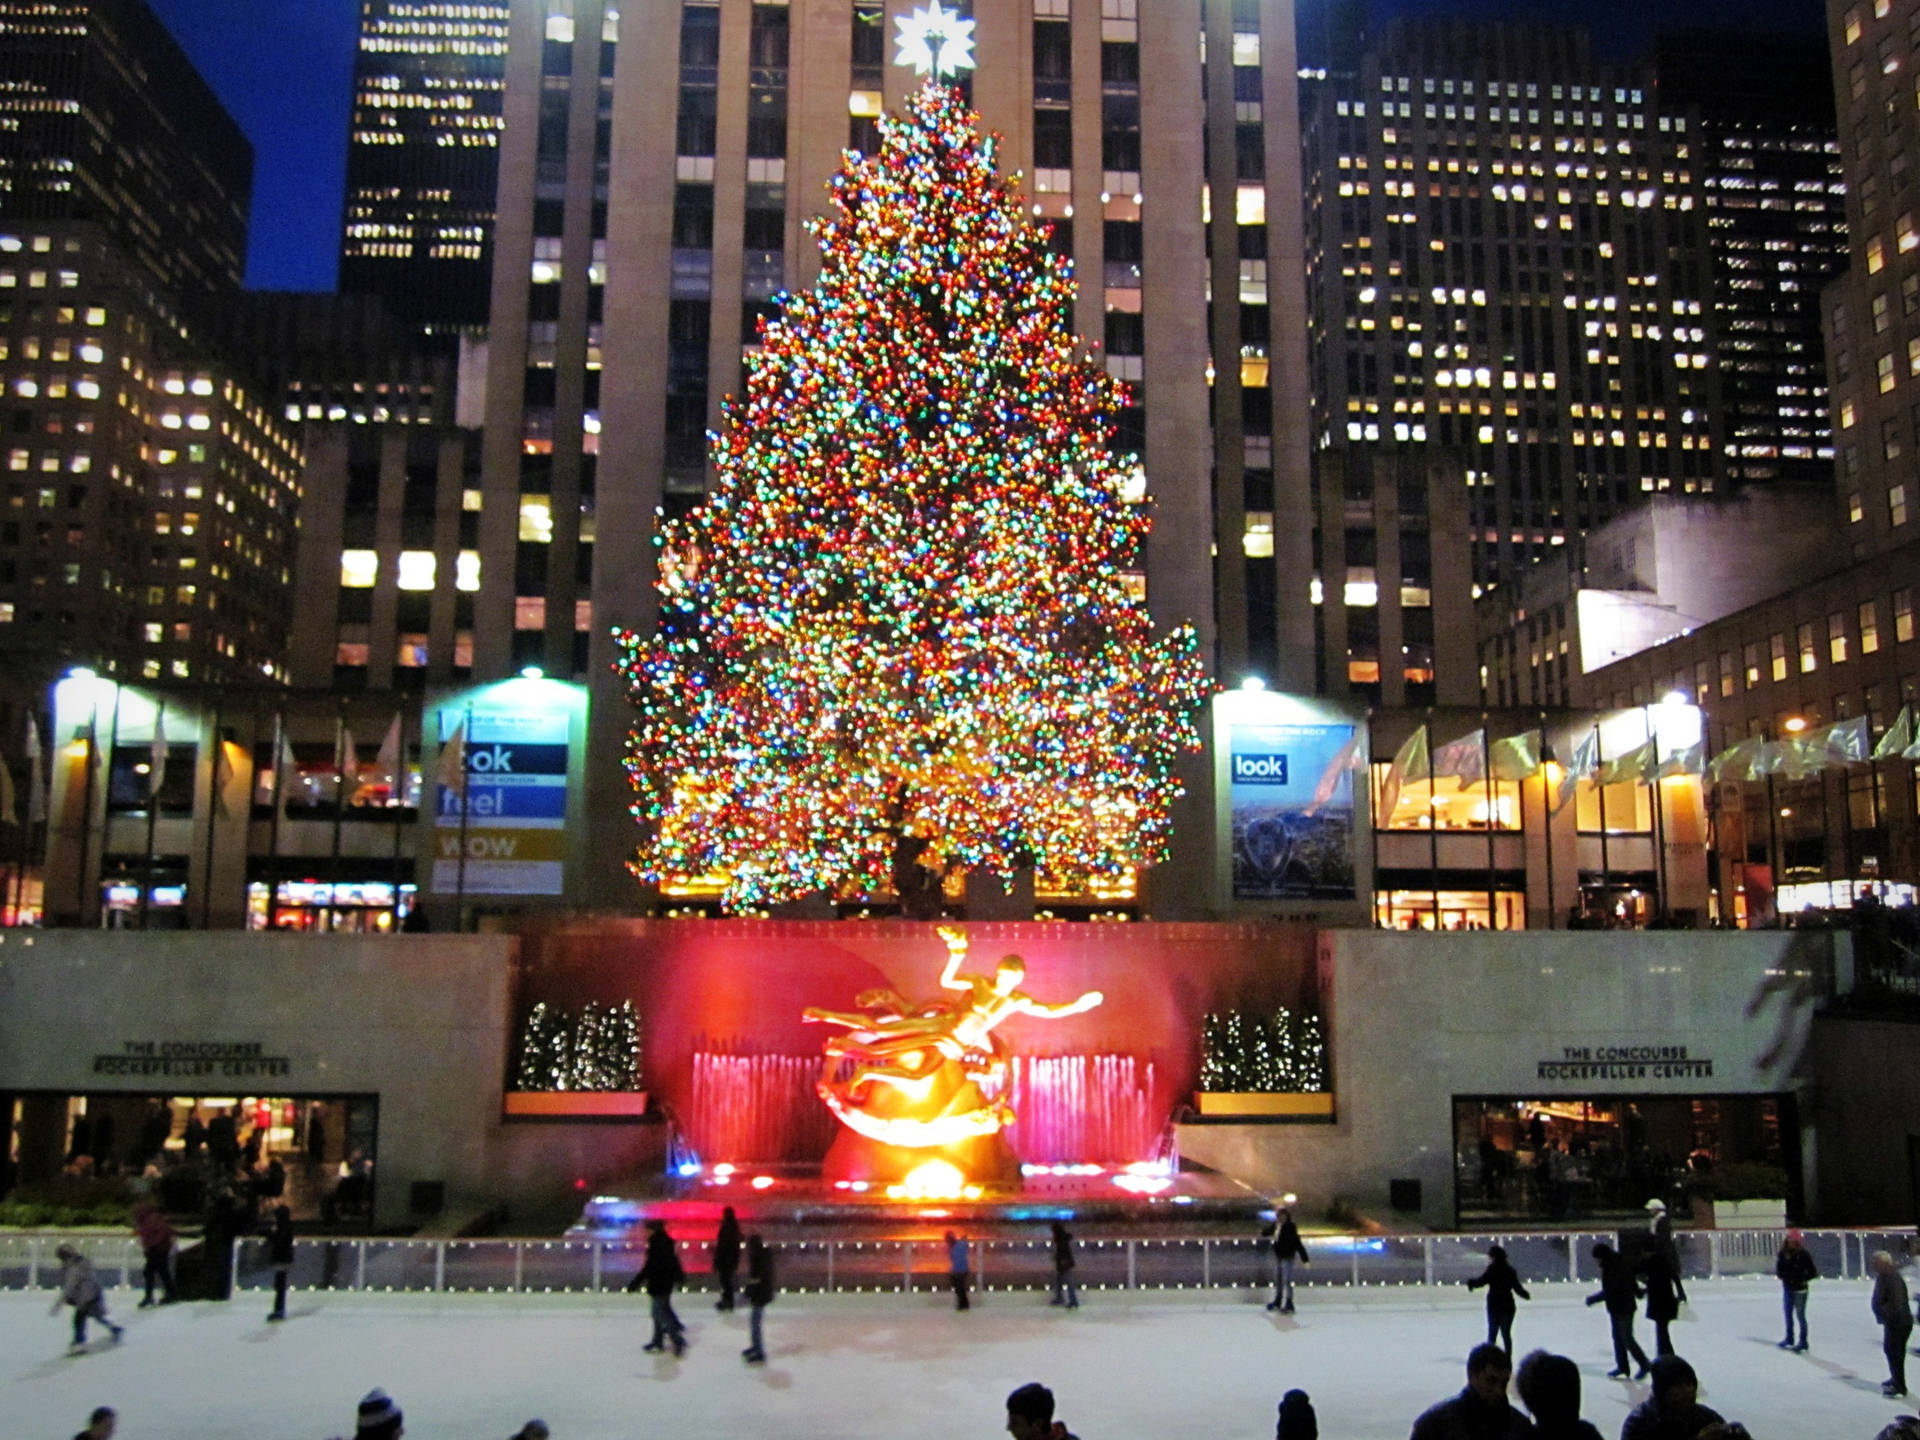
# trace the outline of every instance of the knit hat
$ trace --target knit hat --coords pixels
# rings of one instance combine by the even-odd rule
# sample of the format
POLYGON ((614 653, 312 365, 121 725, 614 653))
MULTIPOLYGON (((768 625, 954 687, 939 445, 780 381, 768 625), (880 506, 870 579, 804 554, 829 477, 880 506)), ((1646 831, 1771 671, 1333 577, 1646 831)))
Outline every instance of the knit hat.
POLYGON ((1790 1229, 1785 1232, 1785 1239, 1792 1244, 1799 1245, 1803 1243, 1803 1233, 1798 1229, 1790 1229))
POLYGON ((357 1413, 357 1431, 360 1436, 382 1436, 397 1433, 403 1417, 401 1409, 383 1389, 374 1388, 359 1403, 357 1413))
POLYGON ((1656 1197, 1646 1202, 1645 1209, 1650 1212, 1659 1211, 1665 1211, 1667 1208, 1666 1203, 1660 1198, 1656 1197))

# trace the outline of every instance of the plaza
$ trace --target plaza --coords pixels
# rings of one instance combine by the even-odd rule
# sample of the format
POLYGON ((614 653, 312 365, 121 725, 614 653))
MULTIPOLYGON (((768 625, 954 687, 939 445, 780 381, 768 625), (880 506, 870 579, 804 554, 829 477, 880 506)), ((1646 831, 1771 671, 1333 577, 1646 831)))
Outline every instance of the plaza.
MULTIPOLYGON (((682 1297, 692 1345, 684 1361, 645 1355, 645 1299, 628 1296, 294 1295, 289 1324, 265 1324, 266 1297, 245 1291, 231 1303, 137 1311, 115 1291, 115 1318, 129 1324, 125 1343, 66 1358, 67 1322, 46 1316, 43 1294, 0 1294, 0 1347, 10 1437, 68 1435, 96 1404, 116 1407, 124 1440, 323 1437, 351 1430, 354 1403, 376 1385, 395 1396, 414 1440, 511 1435, 528 1417, 545 1418, 557 1440, 669 1433, 679 1437, 912 1435, 927 1440, 991 1440, 1004 1429, 1004 1395, 1033 1378, 1055 1389, 1061 1417, 1082 1440, 1187 1433, 1266 1435, 1286 1389, 1309 1391, 1324 1435, 1350 1440, 1402 1440, 1423 1408, 1461 1388, 1463 1356, 1483 1335, 1483 1306, 1460 1287, 1400 1287, 1340 1294, 1309 1286, 1291 1318, 1266 1314, 1263 1291, 1129 1297, 1095 1290, 1076 1313, 1050 1310, 1039 1292, 990 1292, 962 1315, 936 1295, 784 1295, 767 1311, 768 1365, 744 1367, 745 1312, 718 1317, 700 1292, 682 1297)), ((1868 1440, 1903 1408, 1880 1397, 1881 1359, 1865 1281, 1816 1281, 1810 1311, 1812 1350, 1801 1357, 1778 1352, 1779 1295, 1770 1278, 1695 1282, 1674 1343, 1702 1375, 1703 1400, 1765 1440, 1868 1440)), ((1516 1351, 1545 1347, 1579 1361, 1586 1415, 1611 1440, 1645 1387, 1607 1380, 1606 1319, 1581 1303, 1585 1287, 1541 1283, 1518 1315, 1516 1351)))

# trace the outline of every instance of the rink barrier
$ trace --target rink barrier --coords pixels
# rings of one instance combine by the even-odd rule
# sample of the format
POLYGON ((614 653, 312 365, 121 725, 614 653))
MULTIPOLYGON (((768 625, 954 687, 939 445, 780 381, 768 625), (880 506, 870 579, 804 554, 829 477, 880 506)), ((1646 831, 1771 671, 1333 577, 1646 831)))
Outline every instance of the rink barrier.
MULTIPOLYGON (((622 1290, 642 1263, 645 1241, 579 1239, 417 1239, 374 1237, 298 1238, 290 1280, 294 1289, 418 1293, 612 1293, 622 1290)), ((1499 1243, 1526 1283, 1592 1285, 1599 1279, 1590 1251, 1596 1241, 1618 1242, 1620 1231, 1310 1236, 1310 1263, 1295 1268, 1296 1288, 1338 1290, 1458 1284, 1481 1273, 1488 1245, 1499 1243)), ((1275 1279, 1268 1242, 1253 1236, 1134 1236, 1076 1239, 1075 1279, 1087 1291, 1267 1290, 1275 1279)), ((935 1293, 948 1288, 948 1269, 942 1241, 804 1240, 777 1242, 779 1288, 788 1293, 935 1293)), ((122 1294, 142 1287, 143 1255, 131 1236, 23 1231, 0 1235, 0 1290, 49 1289, 58 1282, 57 1246, 69 1242, 91 1257, 103 1287, 122 1294)), ((1783 1230, 1701 1230, 1675 1232, 1685 1280, 1770 1279, 1783 1230)), ((1046 1290, 1054 1283, 1051 1241, 1043 1236, 1032 1239, 978 1239, 970 1242, 973 1289, 986 1293, 1046 1290)), ((1870 1255, 1882 1249, 1904 1258, 1917 1247, 1913 1231, 1806 1230, 1803 1238, 1824 1279, 1866 1279, 1870 1255)), ((248 1238, 234 1248, 233 1279, 237 1291, 271 1289, 273 1272, 262 1240, 248 1238)), ((713 1291, 709 1241, 680 1244, 690 1291, 713 1291)))

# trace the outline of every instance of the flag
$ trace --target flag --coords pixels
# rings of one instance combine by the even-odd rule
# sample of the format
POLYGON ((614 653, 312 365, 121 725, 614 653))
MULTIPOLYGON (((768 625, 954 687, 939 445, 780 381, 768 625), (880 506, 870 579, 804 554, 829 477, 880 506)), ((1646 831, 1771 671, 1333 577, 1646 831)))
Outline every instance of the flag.
POLYGON ((1573 799, 1580 781, 1593 775, 1597 769, 1599 740, 1597 727, 1589 729, 1575 746, 1574 753, 1560 782, 1553 809, 1556 814, 1573 799))
POLYGON ((342 724, 339 734, 338 753, 336 757, 336 796, 343 800, 351 800, 358 788, 360 775, 357 742, 350 727, 342 724))
POLYGON ((1716 784, 1724 780, 1744 781, 1753 777, 1753 766, 1764 743, 1761 738, 1751 736, 1733 744, 1712 758, 1707 767, 1708 778, 1716 784))
POLYGON ((1659 763, 1654 779, 1699 775, 1703 772, 1705 759, 1705 739, 1676 751, 1659 763))
POLYGON ((401 786, 401 716, 396 712, 389 726, 376 758, 376 769, 391 787, 392 797, 397 804, 402 797, 399 793, 401 786))
POLYGON ((1903 705, 1891 725, 1871 753, 1871 758, 1876 761, 1901 758, 1905 751, 1914 744, 1914 737, 1911 707, 1903 705))
POLYGON ((224 817, 228 815, 227 790, 234 776, 234 767, 228 743, 216 728, 213 737, 213 758, 212 781, 215 808, 218 815, 224 817))
POLYGON ((1493 741, 1490 747, 1490 768, 1494 779, 1504 782, 1518 782, 1531 777, 1540 771, 1542 763, 1542 732, 1538 729, 1493 741))
POLYGON ((164 709, 156 711, 153 737, 151 742, 148 781, 148 798, 157 797, 162 787, 169 754, 169 745, 164 730, 164 709))
POLYGON ((1869 723, 1865 714, 1833 723, 1824 733, 1826 756, 1839 764, 1863 763, 1870 759, 1871 749, 1869 723))
POLYGON ((1774 741, 1764 741, 1756 747, 1747 778, 1759 780, 1771 774, 1780 773, 1785 767, 1789 753, 1788 742, 1774 741))
POLYGON ((464 797, 466 792, 466 720, 463 718, 442 746, 435 772, 436 784, 448 792, 464 797))
POLYGON ((1595 782, 1602 786, 1626 783, 1643 783, 1650 779, 1657 764, 1657 738, 1650 739, 1599 766, 1595 774, 1595 782))
POLYGON ((1436 748, 1432 754, 1431 773, 1436 778, 1449 776, 1457 778, 1461 787, 1479 785, 1486 777, 1486 732, 1482 727, 1436 748))
POLYGON ((1380 814, 1375 820, 1376 828, 1386 828, 1390 823, 1405 784, 1429 779, 1430 774, 1426 726, 1418 726, 1396 753, 1381 789, 1380 814))
POLYGON ((0 822, 10 826, 18 824, 15 788, 11 773, 10 763, 0 758, 0 822))
POLYGON ((1333 800, 1338 791, 1342 778, 1359 766, 1362 734, 1357 726, 1349 741, 1332 757, 1321 774, 1312 800, 1303 813, 1309 816, 1315 815, 1333 800))
POLYGON ((46 818, 47 787, 43 770, 43 748, 37 717, 28 714, 25 749, 29 764, 28 824, 38 823, 46 818))
POLYGON ((276 747, 273 771, 274 799, 276 807, 284 813, 290 788, 301 780, 292 748, 283 728, 276 728, 276 747))

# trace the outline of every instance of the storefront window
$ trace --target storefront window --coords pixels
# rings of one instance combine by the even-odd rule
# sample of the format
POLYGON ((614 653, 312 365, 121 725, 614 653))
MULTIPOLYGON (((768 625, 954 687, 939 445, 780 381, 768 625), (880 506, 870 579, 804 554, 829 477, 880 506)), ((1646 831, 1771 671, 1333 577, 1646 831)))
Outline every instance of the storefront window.
POLYGON ((1590 779, 1581 779, 1576 786, 1575 799, 1577 827, 1580 833, 1592 834, 1649 833, 1652 827, 1651 788, 1647 785, 1635 782, 1624 782, 1600 786, 1590 779))
POLYGON ((1403 889, 1376 892, 1376 923, 1382 928, 1402 930, 1507 930, 1524 928, 1526 897, 1522 890, 1467 891, 1403 889))
POLYGON ((414 908, 417 887, 409 883, 400 884, 397 902, 393 885, 381 882, 343 882, 335 885, 312 881, 281 881, 270 922, 268 886, 258 881, 248 885, 248 928, 286 930, 361 933, 388 933, 402 926, 414 908))
POLYGON ((1465 785, 1453 775, 1407 783, 1402 787, 1391 815, 1382 817, 1389 764, 1373 765, 1375 828, 1397 830, 1485 831, 1489 826, 1496 831, 1516 831, 1521 828, 1520 783, 1513 781, 1484 781, 1465 785))

